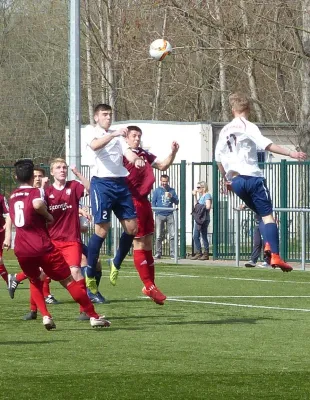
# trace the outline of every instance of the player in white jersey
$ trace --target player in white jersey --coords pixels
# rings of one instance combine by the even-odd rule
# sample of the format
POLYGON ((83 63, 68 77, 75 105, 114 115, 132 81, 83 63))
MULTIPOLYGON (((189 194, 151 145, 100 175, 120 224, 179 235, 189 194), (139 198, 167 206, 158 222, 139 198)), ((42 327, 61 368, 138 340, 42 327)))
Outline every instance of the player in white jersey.
POLYGON ((273 268, 279 267, 284 271, 291 271, 292 267, 283 261, 279 255, 279 235, 277 226, 272 213, 273 209, 269 191, 262 173, 258 165, 257 150, 260 149, 291 157, 298 160, 305 160, 307 155, 302 152, 288 150, 275 144, 269 139, 263 136, 257 126, 247 120, 250 112, 250 99, 243 93, 238 92, 230 95, 229 100, 234 118, 231 122, 224 126, 220 133, 218 142, 215 151, 215 158, 218 164, 219 169, 225 181, 228 188, 238 195, 248 207, 252 209, 257 215, 261 217, 263 222, 261 231, 265 242, 270 244, 271 250, 271 264, 273 268))
POLYGON ((130 148, 124 139, 127 133, 127 128, 120 129, 116 131, 110 130, 112 119, 112 108, 106 104, 100 104, 95 107, 94 114, 94 119, 97 126, 87 126, 85 133, 85 140, 91 172, 90 195, 92 211, 95 225, 95 232, 90 238, 88 245, 88 266, 85 271, 85 276, 86 284, 90 291, 95 295, 98 293, 98 289, 95 278, 97 261, 98 261, 100 249, 110 228, 112 210, 121 223, 125 232, 120 238, 119 251, 123 254, 127 255, 128 247, 132 244, 133 239, 137 232, 137 226, 136 213, 131 194, 125 179, 128 174, 127 170, 123 165, 123 155, 137 168, 141 168, 145 166, 144 160, 136 155, 130 148))

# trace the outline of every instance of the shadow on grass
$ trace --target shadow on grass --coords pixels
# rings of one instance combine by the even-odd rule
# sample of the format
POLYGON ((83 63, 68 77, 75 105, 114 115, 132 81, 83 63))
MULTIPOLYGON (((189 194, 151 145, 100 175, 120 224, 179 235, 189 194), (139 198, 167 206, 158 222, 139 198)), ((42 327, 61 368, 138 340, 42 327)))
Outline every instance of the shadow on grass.
MULTIPOLYGON (((259 321, 266 320, 274 320, 274 318, 258 318, 252 319, 254 318, 232 318, 228 319, 217 320, 195 321, 182 321, 176 322, 172 321, 163 323, 165 325, 197 325, 204 324, 209 325, 234 324, 255 324, 259 321)), ((158 322, 157 325, 162 323, 158 322)))
POLYGON ((56 342, 64 343, 69 342, 71 341, 69 340, 57 340, 52 339, 54 340, 35 341, 12 341, 0 342, 0 345, 23 345, 21 346, 29 345, 48 344, 52 344, 56 342))

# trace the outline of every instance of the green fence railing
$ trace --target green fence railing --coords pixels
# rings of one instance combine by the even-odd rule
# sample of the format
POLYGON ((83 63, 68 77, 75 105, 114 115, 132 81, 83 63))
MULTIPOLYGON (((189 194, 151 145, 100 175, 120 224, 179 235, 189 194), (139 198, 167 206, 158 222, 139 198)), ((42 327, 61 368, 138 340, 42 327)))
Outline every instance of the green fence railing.
MULTIPOLYGON (((240 200, 233 193, 227 193, 221 184, 222 180, 215 162, 197 163, 188 163, 184 160, 180 163, 173 164, 165 173, 170 176, 170 185, 175 188, 180 200, 179 209, 179 257, 184 258, 193 251, 192 246, 192 240, 193 222, 191 214, 194 205, 192 192, 198 181, 206 181, 213 198, 213 206, 209 231, 210 252, 214 259, 235 259, 235 241, 236 223, 234 216, 233 209, 240 204, 240 200)), ((274 207, 281 208, 310 208, 310 162, 298 162, 282 160, 278 163, 264 163, 260 165, 266 178, 273 202, 274 207)), ((292 261, 300 260, 301 243, 300 236, 300 219, 297 212, 280 212, 276 214, 279 227, 281 252, 282 258, 292 261)), ((242 213, 240 220, 240 233, 241 237, 240 250, 240 259, 245 260, 249 258, 252 247, 254 224, 253 212, 248 211, 242 213)), ((7 198, 17 185, 15 180, 13 167, 0 167, 0 190, 7 198)), ((104 244, 103 250, 105 254, 113 255, 114 247, 112 231, 104 244)), ((306 214, 305 231, 306 237, 310 237, 310 215, 306 214)), ((154 170, 156 180, 154 188, 160 184, 161 171, 154 170)), ((306 260, 310 262, 310 242, 306 240, 306 260)), ((89 166, 82 166, 81 171, 83 175, 89 178, 89 166)), ((167 240, 163 247, 163 255, 169 256, 169 245, 167 240)), ((89 235, 84 235, 86 242, 89 235)))

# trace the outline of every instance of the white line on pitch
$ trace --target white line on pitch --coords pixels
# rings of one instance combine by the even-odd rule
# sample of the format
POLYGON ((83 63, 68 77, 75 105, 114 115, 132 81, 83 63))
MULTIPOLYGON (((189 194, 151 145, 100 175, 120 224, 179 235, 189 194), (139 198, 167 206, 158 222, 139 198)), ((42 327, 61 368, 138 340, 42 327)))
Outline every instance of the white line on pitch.
POLYGON ((225 296, 213 295, 215 296, 209 295, 205 295, 207 296, 201 295, 192 295, 190 296, 169 296, 169 299, 174 299, 193 298, 264 298, 262 299, 269 298, 310 298, 310 295, 306 295, 296 296, 290 295, 270 296, 257 295, 251 296, 244 295, 240 296, 225 296))
POLYGON ((310 312, 310 309, 290 308, 277 307, 265 306, 259 306, 238 304, 230 303, 214 302, 210 302, 191 300, 185 300, 170 298, 169 297, 166 299, 170 301, 181 302, 189 303, 202 304, 218 305, 236 307, 253 308, 264 309, 278 310, 291 311, 295 311, 310 312))

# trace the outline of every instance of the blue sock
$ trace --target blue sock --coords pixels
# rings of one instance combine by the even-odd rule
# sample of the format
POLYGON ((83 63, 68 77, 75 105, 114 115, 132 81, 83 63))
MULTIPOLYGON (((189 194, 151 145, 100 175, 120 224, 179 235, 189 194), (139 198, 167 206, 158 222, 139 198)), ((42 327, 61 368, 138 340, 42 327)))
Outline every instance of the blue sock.
POLYGON ((101 280, 102 275, 102 271, 100 270, 99 272, 97 269, 95 276, 97 286, 98 288, 101 280))
POLYGON ((90 277, 94 278, 96 274, 96 267, 99 257, 101 247, 104 241, 104 238, 102 238, 94 233, 91 237, 88 244, 88 255, 87 262, 88 260, 87 275, 90 277))
POLYGON ((259 222, 259 229, 260 233, 263 238, 263 241, 264 245, 265 245, 267 241, 266 238, 265 225, 262 219, 259 222))
POLYGON ((271 248, 271 252, 274 253, 279 254, 279 235, 278 228, 276 223, 267 223, 264 228, 265 232, 266 241, 268 242, 271 248))
POLYGON ((116 255, 113 261, 114 264, 117 269, 120 269, 120 267, 127 254, 128 254, 131 248, 134 239, 134 235, 130 235, 125 232, 123 232, 120 238, 119 243, 119 247, 117 251, 116 255))
POLYGON ((85 272, 87 269, 87 267, 85 266, 83 267, 81 267, 81 272, 83 277, 85 278, 85 272))

